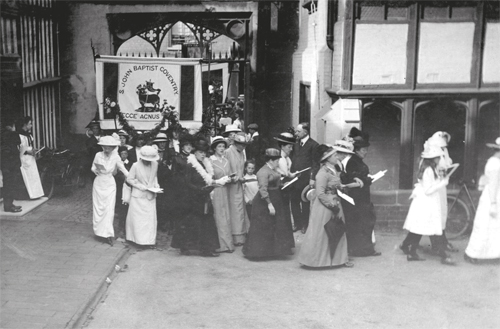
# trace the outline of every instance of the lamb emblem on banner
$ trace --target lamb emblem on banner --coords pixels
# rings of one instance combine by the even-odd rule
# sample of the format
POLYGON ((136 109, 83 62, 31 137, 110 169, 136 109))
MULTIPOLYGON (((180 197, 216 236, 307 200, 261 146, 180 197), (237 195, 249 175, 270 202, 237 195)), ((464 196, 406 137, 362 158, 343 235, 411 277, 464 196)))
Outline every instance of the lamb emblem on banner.
POLYGON ((141 107, 135 110, 137 112, 160 112, 160 99, 159 95, 162 89, 157 89, 153 87, 154 82, 150 81, 146 81, 146 84, 141 84, 137 86, 137 92, 139 100, 141 107))

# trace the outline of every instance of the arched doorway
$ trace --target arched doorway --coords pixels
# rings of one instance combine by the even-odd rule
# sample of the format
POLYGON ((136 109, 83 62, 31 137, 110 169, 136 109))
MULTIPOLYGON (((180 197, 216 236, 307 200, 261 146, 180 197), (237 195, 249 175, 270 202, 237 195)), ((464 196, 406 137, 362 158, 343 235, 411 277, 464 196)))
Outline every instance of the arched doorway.
POLYGON ((493 153, 490 149, 485 146, 486 143, 494 143, 495 139, 500 136, 500 102, 498 98, 496 99, 491 99, 480 102, 479 115, 479 121, 477 135, 477 165, 476 178, 479 178, 484 172, 484 167, 488 159, 493 153))
POLYGON ((365 161, 369 167, 372 174, 382 170, 387 170, 386 176, 371 187, 372 190, 394 190, 399 188, 399 169, 400 150, 401 110, 398 103, 382 101, 372 103, 368 103, 364 105, 362 120, 362 130, 370 135, 370 144, 369 153, 365 161))
POLYGON ((467 110, 466 103, 447 99, 438 99, 440 100, 424 101, 417 103, 415 116, 414 127, 414 181, 416 181, 416 173, 418 170, 420 159, 420 155, 423 150, 423 146, 425 141, 438 131, 446 131, 452 136, 448 146, 448 151, 450 156, 454 163, 459 163, 463 166, 451 177, 450 182, 456 182, 461 179, 463 175, 465 143, 465 135, 466 113, 467 110))

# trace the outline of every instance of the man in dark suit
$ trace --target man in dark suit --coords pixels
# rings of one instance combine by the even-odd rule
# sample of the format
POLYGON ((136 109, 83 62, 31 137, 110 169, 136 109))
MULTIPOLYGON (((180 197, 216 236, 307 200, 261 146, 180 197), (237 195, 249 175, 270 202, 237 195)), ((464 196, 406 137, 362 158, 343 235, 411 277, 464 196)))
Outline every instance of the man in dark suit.
POLYGON ((311 169, 302 173, 293 185, 290 197, 291 207, 294 224, 294 231, 302 230, 302 234, 306 232, 309 221, 309 213, 310 207, 309 203, 304 203, 301 198, 301 194, 303 190, 307 185, 314 186, 315 182, 315 177, 319 168, 319 165, 316 158, 316 150, 319 144, 309 136, 310 132, 310 127, 308 123, 300 123, 297 127, 295 134, 297 142, 294 146, 292 153, 292 165, 290 171, 294 172, 302 170, 311 166, 311 169))
POLYGON ((19 152, 20 139, 19 135, 15 130, 15 121, 11 118, 4 118, 4 125, 5 129, 3 133, 0 145, 1 149, 1 168, 3 176, 3 188, 2 192, 4 201, 4 211, 9 212, 22 212, 22 207, 13 204, 14 198, 18 189, 22 186, 24 186, 20 170, 21 164, 19 152))

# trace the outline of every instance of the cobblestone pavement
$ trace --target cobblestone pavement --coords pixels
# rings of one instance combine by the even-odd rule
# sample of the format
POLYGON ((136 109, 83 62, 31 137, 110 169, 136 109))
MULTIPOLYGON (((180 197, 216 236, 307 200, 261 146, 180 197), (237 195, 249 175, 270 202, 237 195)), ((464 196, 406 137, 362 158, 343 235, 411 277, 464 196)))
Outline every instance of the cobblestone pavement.
POLYGON ((115 264, 128 253, 129 248, 124 243, 117 243, 112 247, 96 239, 92 230, 92 208, 91 183, 84 188, 72 190, 59 188, 54 198, 25 216, 17 219, 0 219, 0 263, 1 269, 0 328, 61 328, 72 327, 100 289, 106 285, 105 279, 113 274, 115 264))

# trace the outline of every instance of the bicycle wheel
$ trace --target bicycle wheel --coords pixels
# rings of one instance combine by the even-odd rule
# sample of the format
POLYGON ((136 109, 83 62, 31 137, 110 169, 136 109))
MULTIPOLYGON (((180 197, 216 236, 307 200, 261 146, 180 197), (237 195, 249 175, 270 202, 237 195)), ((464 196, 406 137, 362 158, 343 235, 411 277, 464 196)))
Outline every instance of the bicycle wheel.
POLYGON ((464 234, 468 228, 471 221, 471 212, 467 204, 463 201, 455 196, 447 196, 448 208, 448 214, 446 226, 446 234, 449 239, 457 238, 464 234))
POLYGON ((45 170, 41 173, 40 177, 45 196, 49 199, 53 196, 54 191, 55 187, 55 181, 54 177, 50 171, 49 170, 45 170))

